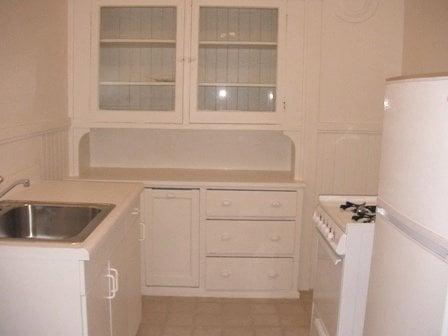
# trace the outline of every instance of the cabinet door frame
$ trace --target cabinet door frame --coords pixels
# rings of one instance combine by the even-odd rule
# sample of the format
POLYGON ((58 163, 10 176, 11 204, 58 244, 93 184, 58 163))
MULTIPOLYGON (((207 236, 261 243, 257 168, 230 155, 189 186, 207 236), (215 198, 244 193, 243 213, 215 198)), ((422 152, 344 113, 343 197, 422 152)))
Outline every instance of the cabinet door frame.
POLYGON ((178 124, 183 122, 183 117, 184 59, 185 29, 184 25, 185 17, 185 0, 93 0, 91 11, 91 59, 90 84, 91 88, 90 111, 89 115, 87 119, 94 122, 127 122, 166 123, 178 124), (175 60, 176 64, 175 85, 175 106, 174 111, 156 111, 134 110, 101 110, 99 106, 99 73, 100 69, 99 65, 100 57, 100 17, 101 7, 176 7, 176 56, 175 60))
POLYGON ((199 287, 199 265, 200 259, 199 236, 200 217, 199 206, 199 189, 148 189, 145 189, 145 204, 146 239, 144 240, 145 278, 145 286, 170 287, 199 287), (152 244, 152 240, 157 238, 152 233, 154 225, 152 214, 154 201, 157 199, 187 199, 191 201, 191 216, 190 254, 191 266, 189 274, 181 276, 171 276, 167 275, 151 274, 151 257, 153 253, 154 244, 152 244))
POLYGON ((286 49, 287 3, 283 0, 253 0, 245 2, 237 0, 192 0, 192 20, 190 55, 189 61, 190 65, 190 90, 189 119, 190 123, 207 123, 212 124, 216 123, 231 124, 255 124, 278 125, 282 124, 284 111, 286 104, 286 53, 286 49), (275 111, 268 112, 256 111, 233 111, 229 110, 219 111, 199 111, 197 106, 198 102, 198 83, 199 37, 199 13, 200 7, 224 7, 247 8, 273 8, 278 9, 277 55, 276 94, 276 106, 275 111))

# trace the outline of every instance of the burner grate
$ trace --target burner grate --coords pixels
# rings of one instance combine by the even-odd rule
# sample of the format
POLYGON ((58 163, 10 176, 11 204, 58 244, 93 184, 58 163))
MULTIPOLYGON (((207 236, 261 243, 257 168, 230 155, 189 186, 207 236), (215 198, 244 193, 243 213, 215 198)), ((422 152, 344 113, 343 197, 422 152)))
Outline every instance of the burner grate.
POLYGON ((376 206, 370 205, 366 205, 366 203, 358 204, 351 202, 348 201, 344 204, 340 205, 340 208, 345 211, 350 211, 354 213, 353 217, 352 215, 352 220, 362 223, 367 223, 374 222, 376 217, 376 206))

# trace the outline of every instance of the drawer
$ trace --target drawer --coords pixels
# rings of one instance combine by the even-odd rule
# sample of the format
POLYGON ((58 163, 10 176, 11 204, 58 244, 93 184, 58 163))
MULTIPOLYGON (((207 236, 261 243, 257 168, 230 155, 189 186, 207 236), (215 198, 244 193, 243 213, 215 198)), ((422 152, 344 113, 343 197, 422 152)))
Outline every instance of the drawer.
POLYGON ((295 218, 297 210, 297 192, 293 191, 254 191, 220 190, 207 190, 206 213, 208 218, 295 218))
POLYGON ((292 258, 228 258, 208 257, 206 260, 206 289, 211 290, 238 291, 236 290, 247 291, 291 290, 292 286, 293 262, 292 258))
POLYGON ((207 253, 216 255, 225 254, 250 254, 254 255, 279 254, 292 254, 294 250, 295 225, 295 221, 240 221, 218 220, 206 220, 206 243, 207 253))

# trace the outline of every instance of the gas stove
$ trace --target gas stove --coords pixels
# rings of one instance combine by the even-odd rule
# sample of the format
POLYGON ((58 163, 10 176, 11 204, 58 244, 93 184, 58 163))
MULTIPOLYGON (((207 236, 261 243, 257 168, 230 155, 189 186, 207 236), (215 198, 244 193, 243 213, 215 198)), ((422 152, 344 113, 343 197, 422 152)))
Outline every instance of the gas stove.
POLYGON ((347 234, 347 230, 349 226, 363 225, 373 224, 375 220, 376 202, 376 196, 336 196, 324 195, 319 197, 319 203, 314 213, 313 220, 316 224, 316 228, 335 251, 338 255, 345 255, 347 234))
POLYGON ((312 335, 351 336, 362 336, 372 250, 374 233, 376 206, 376 196, 320 196, 318 205, 315 210, 313 218, 316 225, 316 232, 317 248, 313 287, 314 291, 313 302, 312 335))

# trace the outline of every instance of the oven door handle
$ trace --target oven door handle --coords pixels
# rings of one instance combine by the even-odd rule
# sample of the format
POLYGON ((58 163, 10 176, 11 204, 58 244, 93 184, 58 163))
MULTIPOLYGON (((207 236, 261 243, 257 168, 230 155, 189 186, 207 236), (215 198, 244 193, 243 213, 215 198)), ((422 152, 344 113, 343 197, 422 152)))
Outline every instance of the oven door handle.
POLYGON ((318 238, 320 242, 323 242, 323 244, 320 244, 325 250, 327 254, 330 258, 334 264, 335 266, 342 262, 343 261, 343 257, 342 257, 336 253, 328 242, 324 237, 322 233, 317 229, 319 228, 315 228, 317 233, 318 238))

